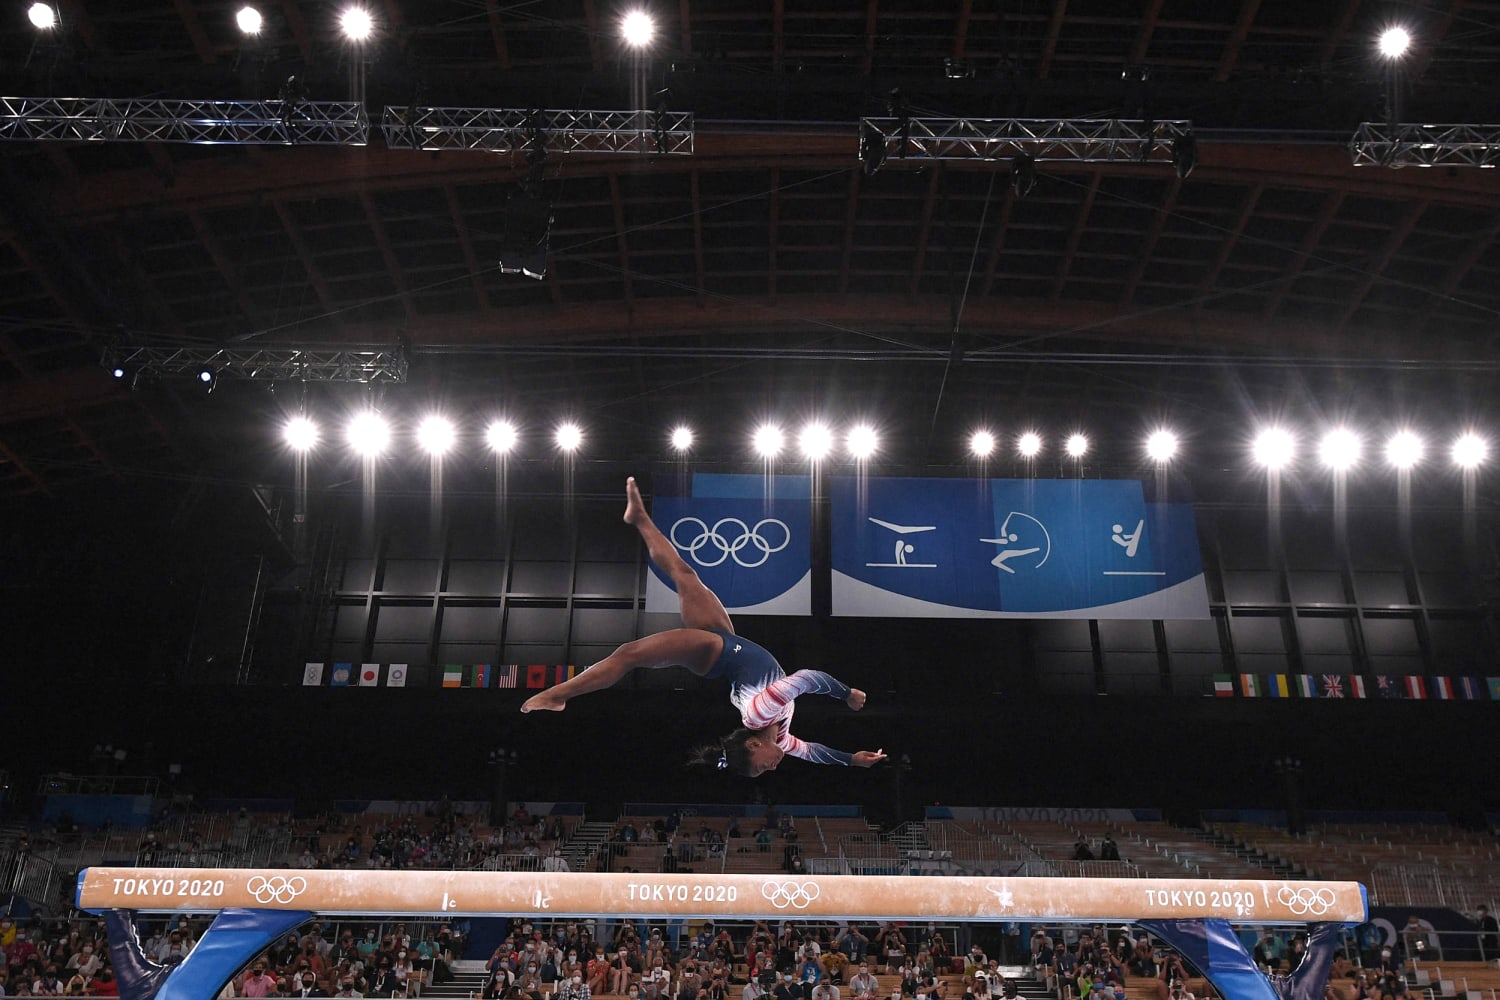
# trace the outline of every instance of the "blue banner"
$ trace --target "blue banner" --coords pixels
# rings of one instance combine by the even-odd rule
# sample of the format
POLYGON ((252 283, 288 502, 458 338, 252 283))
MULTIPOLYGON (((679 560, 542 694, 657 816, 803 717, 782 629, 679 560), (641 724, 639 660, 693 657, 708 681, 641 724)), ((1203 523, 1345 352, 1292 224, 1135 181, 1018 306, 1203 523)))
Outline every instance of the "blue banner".
MULTIPOLYGON (((806 615, 811 614, 810 479, 805 476, 694 474, 686 496, 656 495, 651 506, 652 519, 731 614, 806 615)), ((677 613, 678 601, 670 580, 653 564, 646 585, 646 611, 677 613)))
POLYGON ((837 616, 906 617, 1027 617, 1177 619, 1210 617, 1191 504, 1147 504, 1137 480, 992 480, 841 477, 833 479, 831 493, 832 613, 837 616))

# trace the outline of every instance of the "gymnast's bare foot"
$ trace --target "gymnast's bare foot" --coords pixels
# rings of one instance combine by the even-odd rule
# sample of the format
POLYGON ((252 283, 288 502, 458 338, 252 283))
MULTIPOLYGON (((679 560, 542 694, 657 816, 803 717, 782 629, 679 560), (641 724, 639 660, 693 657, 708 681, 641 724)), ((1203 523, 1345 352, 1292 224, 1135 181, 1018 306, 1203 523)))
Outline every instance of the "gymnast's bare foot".
POLYGON ((558 697, 555 691, 546 691, 537 694, 528 699, 521 707, 521 712, 526 713, 537 711, 560 711, 564 710, 567 698, 558 697))
POLYGON ((633 477, 628 477, 626 485, 627 505, 623 517, 624 522, 631 525, 635 525, 648 516, 637 486, 633 477))

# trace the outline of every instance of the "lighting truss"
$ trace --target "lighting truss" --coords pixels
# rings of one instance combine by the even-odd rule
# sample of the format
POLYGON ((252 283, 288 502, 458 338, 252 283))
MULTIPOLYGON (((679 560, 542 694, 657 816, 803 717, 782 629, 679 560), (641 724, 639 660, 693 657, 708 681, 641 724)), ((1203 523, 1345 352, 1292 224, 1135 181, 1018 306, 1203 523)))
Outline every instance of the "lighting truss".
POLYGON ((167 100, 88 98, 8 98, 0 98, 0 140, 25 141, 142 141, 244 145, 272 144, 366 146, 369 124, 363 106, 356 102, 167 100))
POLYGON ((691 112, 526 110, 487 108, 425 107, 384 108, 381 127, 388 148, 432 150, 455 149, 512 153, 525 151, 565 153, 583 152, 681 155, 693 153, 694 117, 691 112))
POLYGON ((884 160, 1007 160, 1024 154, 1037 161, 1172 163, 1172 143, 1193 134, 1190 120, 1005 119, 888 117, 861 119, 862 133, 872 129, 884 140, 884 160))
POLYGON ((148 347, 126 346, 106 350, 102 362, 104 367, 147 378, 194 378, 207 369, 216 376, 262 380, 297 380, 313 382, 400 383, 407 379, 407 361, 403 352, 394 350, 177 347, 148 347))
POLYGON ((1367 122, 1360 125, 1350 143, 1351 160, 1355 166, 1417 167, 1454 166, 1493 168, 1500 164, 1500 126, 1459 124, 1388 124, 1367 122))

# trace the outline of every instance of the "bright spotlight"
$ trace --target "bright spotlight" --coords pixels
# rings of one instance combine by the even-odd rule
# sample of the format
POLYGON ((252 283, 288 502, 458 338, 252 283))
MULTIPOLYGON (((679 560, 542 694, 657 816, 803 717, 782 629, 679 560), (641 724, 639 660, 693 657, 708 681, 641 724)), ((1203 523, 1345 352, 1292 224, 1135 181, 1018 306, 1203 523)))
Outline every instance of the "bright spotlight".
POLYGON ((637 10, 627 14, 622 21, 621 30, 622 36, 627 44, 634 48, 642 48, 650 44, 654 36, 655 29, 653 20, 650 15, 643 11, 637 10))
POLYGON ((1488 445, 1485 439, 1473 433, 1465 433, 1456 440, 1452 448, 1452 457, 1455 464, 1465 468, 1472 468, 1484 463, 1488 455, 1488 445))
POLYGON ((1154 461, 1160 463, 1170 461, 1177 452, 1178 440, 1175 434, 1166 430, 1159 430, 1152 433, 1148 438, 1146 444, 1146 451, 1149 458, 1154 461))
POLYGON ((439 456, 451 449, 456 439, 456 432, 453 424, 444 417, 434 415, 426 418, 418 425, 417 439, 420 446, 431 455, 439 456))
POLYGON ((1075 433, 1068 438, 1066 444, 1066 450, 1068 455, 1074 458, 1081 458, 1087 453, 1089 442, 1087 437, 1080 433, 1075 433))
POLYGON ((1039 435, 1033 432, 1026 432, 1019 437, 1018 444, 1018 451, 1025 458, 1033 458, 1041 451, 1041 440, 1039 435))
POLYGON ((1344 471, 1350 469, 1358 462, 1362 449, 1361 439, 1349 429, 1337 428, 1324 435, 1319 444, 1319 459, 1325 466, 1335 471, 1344 471))
POLYGON ((847 434, 847 445, 850 455, 857 460, 866 459, 874 455, 878 448, 878 436, 874 428, 868 425, 860 424, 852 428, 847 434))
POLYGON ((982 458, 990 456, 993 452, 996 444, 994 436, 990 432, 983 430, 977 430, 970 436, 969 448, 972 455, 982 458))
POLYGON ((376 457, 383 453, 390 444, 390 426, 384 419, 374 412, 364 412, 353 418, 349 424, 346 437, 349 444, 357 453, 367 457, 376 457))
POLYGON ((489 425, 486 431, 486 440, 488 445, 494 452, 502 454, 511 451, 517 443, 518 435, 517 429, 508 421, 496 420, 489 425))
POLYGON ((582 431, 576 424, 570 422, 560 425, 556 432, 556 444, 562 451, 571 453, 577 450, 581 445, 583 436, 582 431))
POLYGON ((1393 435, 1388 441, 1385 448, 1385 455, 1388 462, 1397 469, 1409 469, 1420 462, 1424 453, 1424 441, 1411 431, 1402 430, 1393 435))
POLYGON ((112 369, 112 376, 117 379, 121 379, 126 375, 125 369, 117 366, 112 369))
POLYGON ((772 458, 779 454, 783 446, 784 440, 783 434, 780 428, 772 424, 765 424, 756 430, 753 439, 753 443, 756 453, 765 458, 772 458))
POLYGON ((694 441, 694 435, 691 429, 685 426, 678 426, 672 431, 670 439, 672 448, 680 453, 690 450, 694 441))
POLYGON ((1412 40, 1410 34, 1402 27, 1393 27, 1384 31, 1379 38, 1378 47, 1382 56, 1391 59, 1399 58, 1407 52, 1412 40))
POLYGON ((294 450, 301 452, 309 450, 316 445, 319 435, 317 426, 309 418, 300 416, 289 419, 283 429, 283 436, 286 444, 294 450))
POLYGON ((215 382, 215 376, 212 370, 206 368, 200 370, 197 374, 197 380, 206 385, 215 382))
POLYGON ((31 5, 28 11, 28 17, 33 26, 40 30, 49 30, 57 26, 57 15, 55 9, 47 3, 38 2, 31 5))
POLYGON ((1252 455, 1255 462, 1268 469, 1274 470, 1289 466, 1295 455, 1295 440, 1289 432, 1279 427, 1263 429, 1255 438, 1252 444, 1252 455))
POLYGON ((362 7, 353 6, 345 9, 340 16, 340 25, 345 37, 352 41, 358 42, 367 40, 371 36, 373 29, 373 20, 370 13, 362 7))
POLYGON ((242 33, 248 35, 258 35, 263 28, 263 17, 257 8, 250 6, 245 6, 236 13, 236 24, 242 33))
POLYGON ((799 447, 803 456, 817 462, 826 457, 833 447, 833 435, 826 425, 814 422, 806 425, 799 434, 799 447))

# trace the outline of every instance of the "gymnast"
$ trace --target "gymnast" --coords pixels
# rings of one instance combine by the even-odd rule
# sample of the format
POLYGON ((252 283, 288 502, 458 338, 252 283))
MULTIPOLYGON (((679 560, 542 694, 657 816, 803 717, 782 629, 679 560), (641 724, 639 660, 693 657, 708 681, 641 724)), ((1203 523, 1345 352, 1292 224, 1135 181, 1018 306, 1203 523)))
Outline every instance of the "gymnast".
POLYGON ((883 750, 849 753, 797 738, 789 732, 796 697, 805 693, 835 696, 857 712, 865 705, 866 694, 819 670, 803 670, 786 676, 776 659, 763 648, 736 635, 729 616, 719 599, 701 580, 649 517, 633 477, 626 482, 627 504, 623 519, 640 533, 652 562, 672 579, 678 595, 680 615, 685 626, 630 641, 568 681, 533 696, 522 705, 521 711, 562 711, 570 698, 611 687, 633 669, 683 666, 700 677, 729 679, 731 703, 740 711, 743 725, 716 743, 696 750, 692 761, 754 777, 776 768, 786 754, 816 763, 869 767, 886 758, 883 750))

